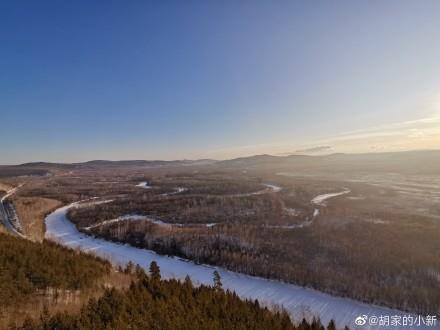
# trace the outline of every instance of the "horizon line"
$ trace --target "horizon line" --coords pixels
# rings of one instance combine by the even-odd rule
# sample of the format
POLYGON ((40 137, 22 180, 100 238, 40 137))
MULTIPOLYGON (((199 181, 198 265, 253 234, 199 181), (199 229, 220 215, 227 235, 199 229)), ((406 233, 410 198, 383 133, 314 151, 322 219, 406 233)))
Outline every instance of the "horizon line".
POLYGON ((315 154, 311 153, 297 153, 293 152, 288 154, 269 154, 271 153, 256 154, 231 158, 221 159, 207 158, 185 159, 172 159, 168 160, 162 159, 93 159, 74 162, 40 161, 31 161, 22 163, 6 164, 0 164, 1 167, 12 166, 19 166, 40 164, 63 165, 72 165, 96 162, 170 162, 184 162, 213 161, 215 162, 230 161, 238 159, 249 158, 263 156, 267 156, 281 158, 285 158, 293 156, 322 157, 326 157, 334 155, 355 155, 392 154, 418 152, 440 152, 440 149, 433 149, 413 149, 397 151, 384 151, 362 152, 339 152, 315 154))

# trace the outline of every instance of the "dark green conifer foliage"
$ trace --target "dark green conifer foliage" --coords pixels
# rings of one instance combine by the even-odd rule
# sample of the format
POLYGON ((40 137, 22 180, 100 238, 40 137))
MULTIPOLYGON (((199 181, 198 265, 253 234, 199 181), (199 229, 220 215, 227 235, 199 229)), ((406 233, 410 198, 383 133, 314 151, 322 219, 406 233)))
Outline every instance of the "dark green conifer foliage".
POLYGON ((161 278, 160 269, 158 265, 155 261, 152 261, 149 269, 151 278, 155 281, 159 281, 161 278))
POLYGON ((109 263, 93 256, 66 248, 51 242, 45 241, 42 244, 0 233, 0 305, 10 306, 22 303, 28 297, 38 291, 43 291, 49 288, 59 290, 73 290, 89 288, 96 284, 98 279, 110 271, 109 263))
POLYGON ((100 299, 90 299, 89 303, 77 314, 59 313, 50 317, 43 314, 38 320, 28 320, 20 327, 10 329, 31 330, 55 329, 60 330, 90 330, 161 329, 166 330, 182 329, 195 330, 216 329, 293 330, 299 329, 303 330, 324 329, 319 320, 314 319, 312 325, 305 320, 298 326, 294 326, 286 312, 272 312, 266 308, 261 308, 256 301, 243 301, 234 293, 206 286, 193 286, 189 278, 182 282, 175 280, 158 281, 141 273, 138 281, 131 283, 129 290, 121 291, 108 288, 100 299))
POLYGON ((327 330, 336 330, 336 326, 333 320, 331 320, 328 325, 327 328, 327 330))
POLYGON ((214 288, 218 290, 222 288, 221 276, 220 275, 216 269, 213 273, 213 276, 214 288))
POLYGON ((193 286, 191 279, 188 275, 185 277, 185 278, 184 282, 185 286, 192 288, 193 286))

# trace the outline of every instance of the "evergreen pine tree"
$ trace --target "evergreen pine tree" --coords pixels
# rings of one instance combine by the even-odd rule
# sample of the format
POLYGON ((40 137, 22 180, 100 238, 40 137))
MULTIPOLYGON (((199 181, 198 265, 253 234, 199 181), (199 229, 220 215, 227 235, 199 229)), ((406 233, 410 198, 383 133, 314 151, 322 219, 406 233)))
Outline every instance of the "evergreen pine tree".
POLYGON ((184 282, 185 286, 192 288, 193 286, 191 279, 189 276, 190 275, 186 275, 184 282))
POLYGON ((123 271, 127 274, 131 274, 133 272, 134 266, 133 262, 131 261, 129 261, 126 266, 125 270, 123 271))
POLYGON ((160 269, 158 265, 155 261, 152 261, 149 269, 152 280, 156 281, 160 281, 161 278, 160 269))
POLYGON ((135 273, 138 278, 142 278, 145 274, 146 276, 144 269, 138 264, 136 264, 135 271, 135 273))
POLYGON ((222 288, 221 278, 220 275, 216 269, 213 273, 213 276, 214 288, 218 290, 222 288))
POLYGON ((40 320, 42 324, 45 324, 50 318, 49 310, 48 309, 47 305, 44 305, 42 313, 40 315, 40 320))
POLYGON ((331 320, 328 325, 327 328, 327 330, 336 330, 336 328, 334 320, 331 320))

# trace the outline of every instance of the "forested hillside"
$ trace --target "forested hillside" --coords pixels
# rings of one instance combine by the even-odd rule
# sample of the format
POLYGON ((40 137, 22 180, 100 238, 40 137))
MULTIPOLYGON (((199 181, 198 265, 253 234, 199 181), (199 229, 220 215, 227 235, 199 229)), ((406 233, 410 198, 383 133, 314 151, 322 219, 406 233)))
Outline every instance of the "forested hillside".
POLYGON ((110 264, 106 262, 87 254, 77 252, 46 241, 41 244, 0 233, 0 296, 1 308, 18 304, 40 291, 44 291, 50 289, 73 290, 88 288, 95 284, 99 278, 110 271, 110 264))
MULTIPOLYGON (((52 304, 56 301, 57 292, 78 292, 89 288, 108 287, 103 279, 104 275, 115 272, 107 262, 90 255, 71 250, 49 242, 37 243, 0 233, 0 314, 6 315, 13 311, 22 310, 23 314, 21 318, 16 317, 8 324, 2 320, 0 328, 19 329, 27 330, 34 329, 205 329, 296 329, 286 312, 274 312, 259 305, 258 301, 243 301, 234 293, 222 290, 220 276, 213 274, 213 287, 201 286, 195 288, 188 277, 183 283, 176 280, 161 281, 159 268, 153 261, 149 276, 139 267, 134 268, 131 263, 120 275, 137 279, 129 286, 117 289, 111 285, 106 289, 97 290, 90 300, 82 301, 83 307, 76 302, 73 308, 67 303, 64 308, 53 308, 52 304), (28 303, 35 300, 38 295, 46 302, 43 309, 28 303)), ((304 321, 299 325, 299 329, 324 329, 317 320, 311 325, 304 321)), ((333 329, 333 322, 329 327, 333 329)))
MULTIPOLYGON (((36 321, 27 320, 23 326, 10 328, 15 330, 66 329, 82 329, 86 330, 111 329, 222 329, 280 329, 284 330, 295 329, 325 329, 318 321, 314 321, 311 325, 304 321, 296 327, 285 312, 272 312, 259 305, 258 301, 242 301, 233 293, 221 290, 221 279, 214 276, 215 281, 213 287, 202 286, 194 287, 188 277, 183 283, 175 280, 161 281, 159 268, 153 262, 150 268, 150 276, 146 275, 141 269, 137 268, 138 280, 132 283, 129 289, 125 291, 110 289, 98 300, 93 299, 76 315, 60 314, 50 317, 45 313, 36 321)), ((335 329, 332 321, 327 329, 335 329)))

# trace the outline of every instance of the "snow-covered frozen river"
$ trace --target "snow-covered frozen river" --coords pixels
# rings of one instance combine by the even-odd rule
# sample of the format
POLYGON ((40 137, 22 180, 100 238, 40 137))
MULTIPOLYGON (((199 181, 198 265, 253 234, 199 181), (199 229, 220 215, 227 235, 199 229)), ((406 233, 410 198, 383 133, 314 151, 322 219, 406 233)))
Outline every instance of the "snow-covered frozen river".
POLYGON ((398 317, 402 320, 407 314, 386 308, 358 302, 350 299, 337 297, 322 293, 318 291, 277 281, 250 276, 225 270, 221 268, 195 264, 187 260, 175 257, 162 256, 148 250, 136 248, 128 245, 119 244, 92 237, 79 232, 66 216, 68 209, 73 205, 69 205, 58 209, 46 217, 46 237, 59 243, 72 248, 78 248, 84 251, 93 253, 109 260, 116 265, 124 265, 130 261, 147 269, 151 261, 155 260, 159 264, 163 278, 174 278, 183 279, 186 275, 190 276, 194 283, 212 285, 213 270, 218 270, 222 278, 224 288, 235 291, 241 298, 257 299, 262 303, 272 306, 276 305, 283 306, 291 315, 294 320, 299 321, 304 317, 309 318, 314 315, 319 316, 325 325, 333 318, 339 329, 347 325, 352 329, 432 329, 436 327, 420 326, 389 326, 369 325, 357 326, 354 322, 357 317, 365 315, 371 318, 384 316, 390 318, 394 316, 398 317))
POLYGON ((314 198, 313 198, 311 202, 314 204, 322 206, 325 206, 325 201, 331 198, 339 196, 350 193, 350 191, 349 189, 345 189, 344 191, 334 193, 330 193, 319 195, 314 198))

